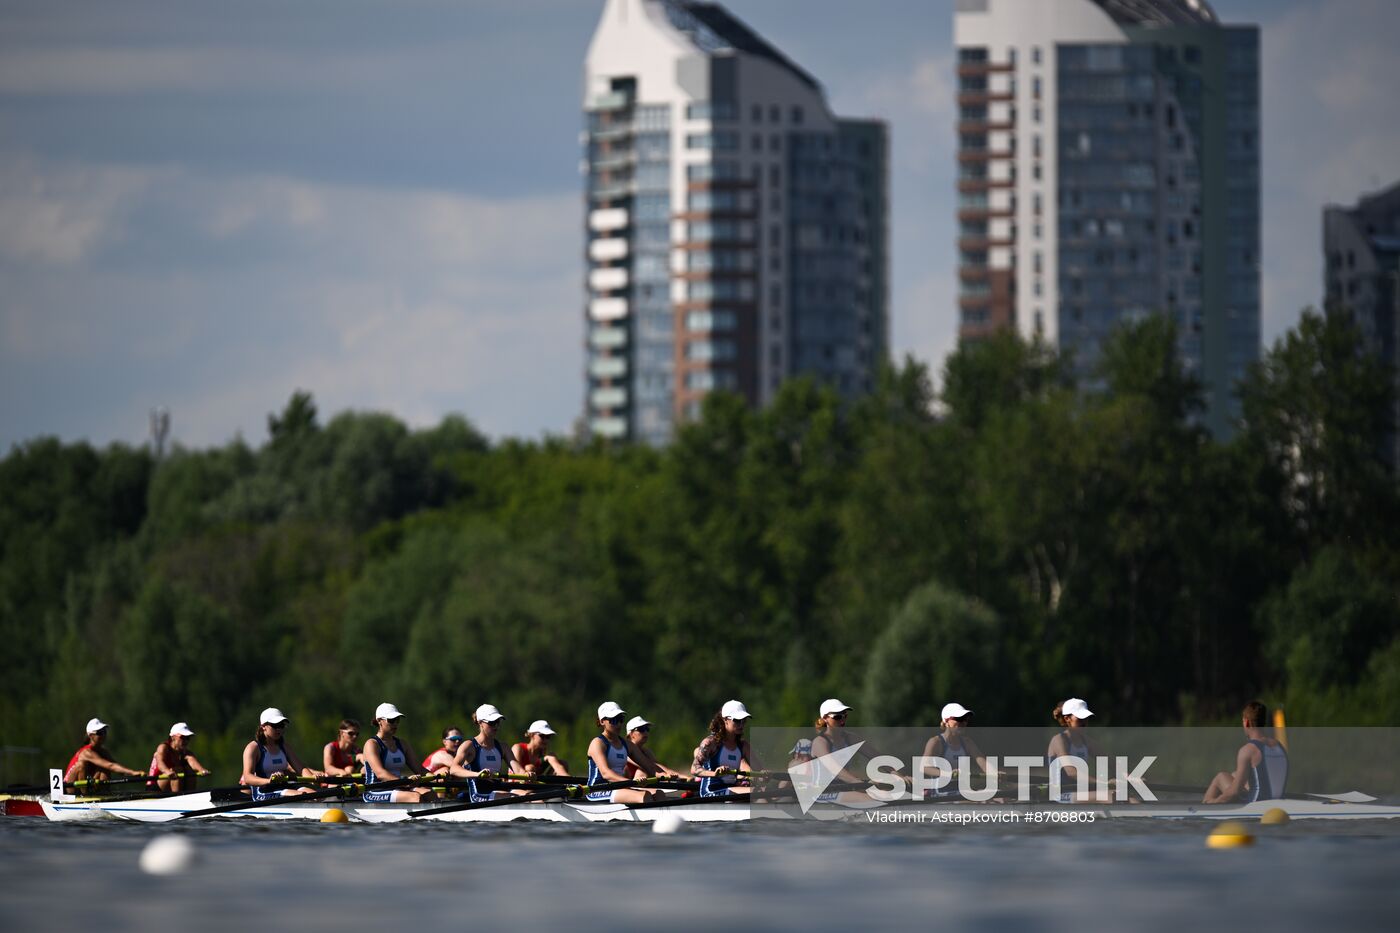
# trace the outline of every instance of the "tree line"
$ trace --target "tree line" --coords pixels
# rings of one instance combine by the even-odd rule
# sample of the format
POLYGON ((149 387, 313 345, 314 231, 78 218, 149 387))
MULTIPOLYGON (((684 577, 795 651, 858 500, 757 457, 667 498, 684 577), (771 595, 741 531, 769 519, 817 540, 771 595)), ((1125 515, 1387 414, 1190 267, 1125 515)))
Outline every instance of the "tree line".
POLYGON ((201 736, 200 758, 231 772, 263 706, 278 705, 293 717, 292 745, 313 760, 343 715, 365 720, 383 698, 406 710, 405 731, 425 754, 446 724, 471 729, 470 710, 488 700, 511 716, 506 732, 545 717, 561 730, 560 752, 580 762, 595 705, 609 698, 657 723, 653 741, 665 757, 684 761, 722 700, 741 696, 763 724, 802 724, 825 696, 845 698, 863 724, 933 724, 944 701, 958 698, 989 724, 1041 724, 1059 698, 1084 695, 1106 723, 1226 722, 1253 696, 1286 706, 1292 723, 1400 724, 1400 495, 1380 451, 1392 425, 1393 374, 1368 353, 1347 315, 1306 312, 1238 386, 1242 418, 1229 440, 1214 440, 1201 426, 1202 388, 1177 355, 1174 325, 1158 315, 1119 328, 1086 380, 1049 347, 1008 334, 962 347, 946 360, 940 391, 917 361, 886 369, 871 395, 848 405, 812 381, 790 381, 763 411, 718 392, 666 449, 551 440, 490 442, 460 416, 417 431, 386 414, 342 413, 323 423, 311 397, 300 392, 268 420, 269 440, 154 456, 148 449, 39 439, 14 447, 0 463, 0 715, 5 744, 42 747, 45 767, 64 764, 90 715, 114 723, 113 749, 126 764, 142 768, 170 722, 187 719, 201 736))

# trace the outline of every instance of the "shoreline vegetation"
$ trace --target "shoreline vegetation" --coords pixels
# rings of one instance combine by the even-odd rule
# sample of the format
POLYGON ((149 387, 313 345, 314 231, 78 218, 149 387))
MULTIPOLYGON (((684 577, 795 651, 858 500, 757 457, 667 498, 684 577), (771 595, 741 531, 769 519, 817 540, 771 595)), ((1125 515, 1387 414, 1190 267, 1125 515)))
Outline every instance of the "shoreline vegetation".
POLYGON ((404 734, 421 749, 488 700, 507 713, 504 738, 545 717, 560 730, 555 747, 572 760, 593 733, 591 710, 609 696, 655 723, 651 745, 667 763, 685 763, 721 699, 741 695, 765 725, 809 723, 822 696, 853 696, 861 724, 932 723, 950 695, 970 703, 983 725, 1046 723, 1055 698, 1088 696, 1106 724, 1230 723, 1248 698, 1286 707, 1291 725, 1400 725, 1400 496, 1380 452, 1393 426, 1393 375, 1367 353, 1348 315, 1306 312, 1240 384, 1242 422, 1229 440, 1211 439, 1198 424, 1203 392, 1176 357, 1173 325, 1160 315, 1119 329, 1087 376, 1045 347, 1007 334, 961 348, 946 361, 938 394, 925 367, 911 360, 882 373, 875 393, 848 406, 808 380, 791 381, 763 412, 721 392, 664 450, 555 440, 490 442, 459 416, 413 431, 388 414, 342 413, 323 424, 310 395, 299 391, 269 422, 268 442, 169 452, 38 439, 13 447, 0 462, 0 720, 5 744, 42 748, 42 769, 66 763, 93 714, 115 725, 111 750, 122 763, 143 768, 172 719, 191 723, 202 760, 227 777, 263 706, 278 705, 294 719, 288 744, 314 761, 344 715, 367 721, 375 703, 390 698, 406 713, 404 734))

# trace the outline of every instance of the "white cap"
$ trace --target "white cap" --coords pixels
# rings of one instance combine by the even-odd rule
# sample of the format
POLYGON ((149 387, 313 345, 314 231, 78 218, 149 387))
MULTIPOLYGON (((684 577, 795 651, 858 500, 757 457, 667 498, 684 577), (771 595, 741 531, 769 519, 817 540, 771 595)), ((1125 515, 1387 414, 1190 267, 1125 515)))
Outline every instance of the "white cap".
POLYGON ((541 719, 532 722, 526 731, 529 734, 555 735, 555 731, 550 726, 546 720, 541 719))
POLYGON ((181 721, 175 723, 171 726, 168 734, 172 736, 177 735, 189 737, 195 734, 193 730, 191 730, 186 722, 181 721))
POLYGON ((627 722, 626 727, 627 731, 630 732, 642 726, 648 726, 652 724, 640 716, 635 716, 627 722))
POLYGON ((270 707, 263 710, 260 716, 260 724, 276 724, 288 721, 288 717, 278 708, 270 707))
POLYGON ((402 714, 395 705, 389 702, 383 702, 376 707, 374 719, 387 719, 389 720, 401 718, 402 714))
POLYGON ((619 705, 612 701, 606 701, 597 708, 597 719, 602 720, 611 719, 623 715, 625 711, 619 705))
POLYGON ((493 705, 489 704, 482 704, 476 708, 474 715, 474 721, 481 722, 494 722, 505 718, 501 712, 493 705))
POLYGON ((852 708, 835 698, 831 698, 824 701, 820 707, 820 715, 824 717, 830 714, 849 710, 852 708))
POLYGON ((90 734, 99 732, 108 726, 98 718, 94 717, 87 722, 86 729, 86 733, 90 734))
POLYGON ((967 709, 957 702, 949 702, 942 708, 940 721, 945 721, 950 718, 959 719, 972 713, 972 710, 967 709))
POLYGON ((811 757, 813 743, 811 739, 799 739, 791 749, 789 753, 790 757, 798 757, 802 756, 811 757))
POLYGON ((750 717, 750 714, 743 703, 737 700, 730 700, 723 704, 721 715, 726 718, 739 719, 745 719, 750 717))
POLYGON ((1061 710, 1063 715, 1068 716, 1073 716, 1079 719, 1085 719, 1094 715, 1083 699, 1077 698, 1070 698, 1063 702, 1061 710))

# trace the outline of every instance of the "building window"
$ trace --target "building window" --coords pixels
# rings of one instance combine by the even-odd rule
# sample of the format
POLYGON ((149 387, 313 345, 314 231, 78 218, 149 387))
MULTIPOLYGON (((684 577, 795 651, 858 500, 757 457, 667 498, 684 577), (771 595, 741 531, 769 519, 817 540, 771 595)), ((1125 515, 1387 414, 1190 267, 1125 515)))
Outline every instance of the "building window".
POLYGON ((751 109, 751 116, 752 122, 758 123, 762 122, 763 110, 762 105, 754 104, 751 109))
POLYGON ((1032 49, 1032 63, 1038 65, 1042 63, 1042 57, 1041 48, 1035 45, 1032 49))
POLYGON ((769 117, 770 122, 775 123, 781 123, 781 108, 776 104, 770 106, 769 117))
POLYGON ((1034 76, 1032 82, 1033 97, 1038 100, 1042 97, 1042 79, 1038 76, 1034 76))
POLYGON ((791 120, 796 125, 802 125, 804 121, 804 110, 802 106, 798 106, 794 105, 791 110, 791 120))

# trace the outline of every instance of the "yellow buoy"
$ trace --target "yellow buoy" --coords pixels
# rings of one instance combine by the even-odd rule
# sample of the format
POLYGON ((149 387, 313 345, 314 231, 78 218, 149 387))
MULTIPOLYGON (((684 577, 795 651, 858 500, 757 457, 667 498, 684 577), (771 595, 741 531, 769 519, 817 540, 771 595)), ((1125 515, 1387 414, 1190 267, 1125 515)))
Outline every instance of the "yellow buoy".
POLYGON ((1243 823, 1233 821, 1227 821, 1214 828, 1207 838, 1207 847, 1215 849, 1223 849, 1249 846, 1254 843, 1254 838, 1243 823))
POLYGON ((1261 824, 1274 825, 1286 824, 1290 821, 1290 817, 1286 810, 1278 807, 1274 807, 1264 812, 1260 819, 1261 824))
POLYGON ((320 821, 324 823, 339 823, 348 822, 348 817, 342 809, 336 808, 330 808, 322 816, 320 821))

